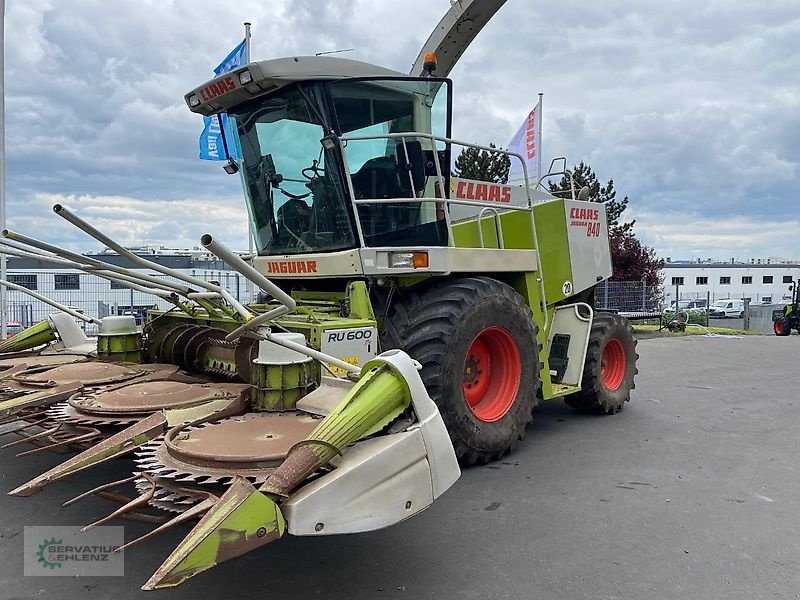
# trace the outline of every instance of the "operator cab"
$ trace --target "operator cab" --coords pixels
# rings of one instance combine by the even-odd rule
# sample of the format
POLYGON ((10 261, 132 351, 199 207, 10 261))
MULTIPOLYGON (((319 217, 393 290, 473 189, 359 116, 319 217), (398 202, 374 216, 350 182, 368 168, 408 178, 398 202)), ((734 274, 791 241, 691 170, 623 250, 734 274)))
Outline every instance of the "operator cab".
POLYGON ((448 246, 444 210, 435 202, 416 202, 417 198, 446 197, 449 184, 450 145, 424 137, 398 135, 411 132, 450 137, 451 81, 429 77, 413 78, 365 63, 330 57, 304 57, 251 63, 244 68, 222 76, 186 96, 191 110, 205 114, 227 111, 230 127, 228 145, 241 173, 258 254, 275 255, 333 252, 361 247, 448 246))

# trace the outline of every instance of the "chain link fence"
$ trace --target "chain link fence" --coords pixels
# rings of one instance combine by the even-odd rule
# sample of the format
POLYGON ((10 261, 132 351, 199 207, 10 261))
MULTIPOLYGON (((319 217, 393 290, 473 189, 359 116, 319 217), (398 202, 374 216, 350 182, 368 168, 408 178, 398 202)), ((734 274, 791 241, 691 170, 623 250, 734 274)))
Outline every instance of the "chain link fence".
POLYGON ((595 289, 595 302, 597 308, 616 311, 631 320, 658 320, 661 315, 663 307, 662 294, 659 286, 649 286, 645 280, 623 281, 614 281, 606 280, 599 283, 595 289))

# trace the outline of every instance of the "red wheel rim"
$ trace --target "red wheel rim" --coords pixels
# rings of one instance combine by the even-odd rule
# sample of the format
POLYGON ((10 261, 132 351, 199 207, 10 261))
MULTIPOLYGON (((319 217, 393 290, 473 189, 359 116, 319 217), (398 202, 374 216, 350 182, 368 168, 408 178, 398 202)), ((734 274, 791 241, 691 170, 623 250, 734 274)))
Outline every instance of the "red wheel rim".
POLYGON ((480 332, 472 342, 465 357, 463 377, 463 390, 466 402, 475 417, 484 422, 494 422, 505 416, 509 411, 515 400, 519 390, 522 368, 519 347, 509 332, 499 327, 489 327, 480 332))
POLYGON ((782 321, 780 320, 774 322, 774 330, 777 335, 782 335, 783 333, 782 321))
POLYGON ((607 342, 603 350, 601 361, 601 376, 603 384, 608 390, 612 391, 618 389, 624 380, 626 368, 626 357, 623 345, 618 339, 613 339, 607 342))

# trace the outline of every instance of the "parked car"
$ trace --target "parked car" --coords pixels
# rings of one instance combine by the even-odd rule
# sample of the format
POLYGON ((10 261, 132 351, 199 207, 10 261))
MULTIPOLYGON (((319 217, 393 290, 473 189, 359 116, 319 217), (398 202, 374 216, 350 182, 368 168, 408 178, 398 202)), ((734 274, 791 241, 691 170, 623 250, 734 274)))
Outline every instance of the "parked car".
POLYGON ((16 321, 8 321, 6 325, 7 337, 12 337, 24 330, 24 326, 20 322, 16 321))
POLYGON ((714 318, 724 318, 728 317, 737 318, 744 318, 744 301, 735 299, 714 301, 709 309, 709 317, 714 318))
MULTIPOLYGON (((693 300, 678 300, 678 310, 682 311, 687 310, 706 310, 706 300, 702 299, 697 299, 693 300)), ((673 300, 668 307, 663 310, 663 314, 675 312, 675 301, 673 300)))

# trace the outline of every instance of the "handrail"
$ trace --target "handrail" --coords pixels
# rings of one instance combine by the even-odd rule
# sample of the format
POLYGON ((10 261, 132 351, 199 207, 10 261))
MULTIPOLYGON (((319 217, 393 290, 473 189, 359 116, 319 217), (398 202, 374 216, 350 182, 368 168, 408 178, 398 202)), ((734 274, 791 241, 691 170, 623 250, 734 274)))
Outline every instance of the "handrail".
POLYGON ((498 245, 500 249, 505 249, 504 244, 500 219, 499 211, 494 207, 488 206, 490 207, 484 207, 478 214, 477 223, 479 239, 482 248, 485 248, 482 227, 482 220, 485 213, 489 212, 493 213, 494 220, 496 229, 496 233, 498 241, 498 245))
MULTIPOLYGON (((482 203, 445 198, 379 199, 356 199, 346 151, 346 141, 364 141, 384 139, 401 139, 407 157, 406 138, 414 139, 419 138, 432 141, 433 151, 436 152, 436 142, 474 148, 489 152, 502 154, 517 159, 521 164, 525 185, 521 186, 525 190, 531 222, 533 242, 536 251, 537 271, 537 281, 539 285, 540 301, 543 317, 543 329, 547 330, 549 321, 542 270, 542 266, 532 201, 530 181, 526 162, 521 154, 504 149, 474 144, 422 132, 403 132, 372 135, 344 136, 339 138, 342 158, 355 218, 356 228, 361 248, 366 246, 358 210, 359 204, 380 204, 429 201, 433 200, 450 204, 486 206, 482 203)), ((445 210, 445 216, 448 233, 448 244, 453 245, 453 234, 449 211, 445 210)), ((434 159, 439 187, 444 191, 444 180, 438 159, 434 159)), ((521 209, 514 206, 503 206, 504 209, 521 209)), ((412 195, 416 196, 412 182, 412 195)))

